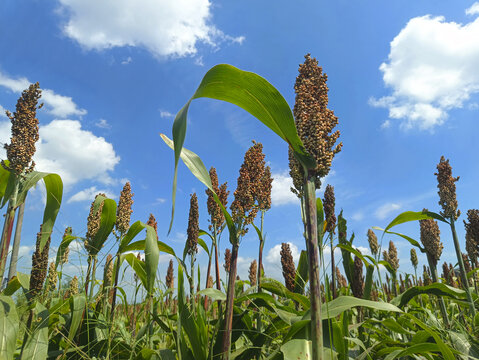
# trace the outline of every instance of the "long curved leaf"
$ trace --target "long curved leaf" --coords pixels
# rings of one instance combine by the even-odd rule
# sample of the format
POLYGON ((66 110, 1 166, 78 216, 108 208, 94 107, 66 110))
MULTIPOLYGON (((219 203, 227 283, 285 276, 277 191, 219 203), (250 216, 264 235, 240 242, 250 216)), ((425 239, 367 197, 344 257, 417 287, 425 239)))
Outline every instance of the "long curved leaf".
MULTIPOLYGON (((231 216, 225 208, 214 191, 209 174, 200 157, 193 152, 183 147, 180 155, 182 160, 196 178, 202 182, 213 194, 214 200, 220 207, 225 217, 225 220, 229 231, 230 241, 233 245, 238 241, 236 228, 231 216)), ((161 137, 168 146, 173 149, 175 144, 165 135, 161 133, 161 137)), ((172 216, 169 232, 171 229, 173 218, 173 213, 172 216)), ((174 186, 176 189, 176 178, 174 181, 174 186)), ((174 213, 174 197, 173 199, 173 211, 174 213)))
POLYGON ((122 253, 126 251, 125 249, 138 234, 139 233, 145 228, 146 224, 140 221, 137 221, 131 225, 127 232, 123 237, 119 246, 118 253, 122 253))
POLYGON ((439 283, 434 283, 427 286, 415 286, 408 289, 403 293, 391 300, 391 303, 399 307, 403 307, 405 305, 413 298, 418 295, 422 294, 435 295, 440 297, 445 296, 455 299, 466 299, 466 294, 464 290, 454 288, 445 284, 439 283))
POLYGON ((100 227, 93 239, 92 246, 93 244, 93 251, 90 255, 96 255, 101 249, 111 233, 113 229, 114 225, 116 221, 116 216, 117 206, 115 201, 100 195, 95 198, 93 210, 95 214, 99 209, 102 202, 103 204, 101 215, 100 227))
POLYGON ((35 313, 36 325, 28 339, 25 345, 24 352, 22 358, 26 359, 43 360, 47 358, 49 340, 48 335, 48 331, 49 311, 41 304, 37 302, 34 311, 35 313))
POLYGON ((146 266, 144 262, 138 259, 137 258, 133 253, 127 253, 129 254, 125 254, 121 255, 120 260, 120 267, 123 260, 126 260, 128 263, 132 268, 142 283, 146 290, 147 288, 147 279, 146 266))
POLYGON ((0 359, 12 359, 14 353, 16 349, 16 338, 18 333, 19 327, 19 319, 17 313, 15 304, 12 299, 8 296, 0 296, 0 359))
POLYGON ((307 168, 315 167, 315 161, 306 151, 297 133, 292 112, 288 104, 281 94, 265 79, 254 73, 243 71, 227 64, 222 64, 214 67, 207 72, 203 78, 201 83, 191 98, 176 115, 173 127, 173 134, 175 157, 175 167, 173 187, 173 198, 172 221, 174 213, 178 163, 185 139, 187 126, 187 114, 192 100, 204 97, 225 101, 241 107, 267 126, 289 144, 299 161, 307 168))
POLYGON ((68 337, 69 340, 73 340, 76 334, 82 320, 83 315, 86 305, 86 299, 84 295, 75 295, 70 298, 70 305, 71 319, 68 337))
POLYGON ((154 287, 159 259, 159 249, 157 243, 157 237, 155 229, 148 225, 146 227, 147 233, 145 245, 145 259, 147 282, 147 290, 149 295, 152 295, 154 287))
POLYGON ((425 212, 422 211, 420 212, 407 211, 400 214, 387 225, 384 231, 386 231, 395 226, 407 222, 420 220, 427 219, 434 219, 447 223, 449 222, 446 219, 440 215, 436 213, 427 211, 425 212))
POLYGON ((426 251, 419 243, 419 242, 406 235, 399 233, 386 230, 379 227, 373 226, 372 228, 376 230, 383 231, 383 233, 391 234, 399 236, 403 238, 409 242, 412 245, 418 248, 422 253, 426 253, 426 251))

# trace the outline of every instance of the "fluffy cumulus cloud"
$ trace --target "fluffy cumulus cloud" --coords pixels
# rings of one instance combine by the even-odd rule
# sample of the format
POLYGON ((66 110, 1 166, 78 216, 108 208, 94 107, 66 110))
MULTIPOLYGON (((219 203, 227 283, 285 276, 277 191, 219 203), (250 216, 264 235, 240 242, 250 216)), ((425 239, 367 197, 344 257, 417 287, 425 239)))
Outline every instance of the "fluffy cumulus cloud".
MULTIPOLYGON (((449 22, 442 16, 433 16, 429 15, 412 18, 393 40, 390 45, 390 51, 387 62, 381 64, 380 70, 383 74, 383 82, 393 91, 390 95, 377 99, 371 97, 370 102, 371 106, 388 108, 389 118, 399 120, 401 128, 406 129, 417 128, 423 130, 431 130, 435 127, 441 125, 447 119, 449 110, 463 107, 473 94, 479 92, 479 44, 477 40, 479 36, 479 3, 475 2, 466 12, 469 15, 476 15, 475 19, 465 24, 449 22)), ((391 124, 387 122, 383 127, 387 127, 391 124)))
MULTIPOLYGON (((71 97, 60 95, 49 89, 42 89, 42 95, 41 100, 46 106, 48 112, 57 117, 64 118, 74 116, 81 116, 86 115, 87 111, 78 107, 78 105, 74 103, 71 97)), ((31 83, 26 77, 17 78, 13 78, 1 72, 0 73, 0 86, 4 87, 15 93, 19 94, 24 90, 28 88, 31 83)))
POLYGON ((278 173, 272 174, 273 181, 272 184, 272 190, 271 194, 272 204, 274 206, 287 205, 285 204, 295 203, 293 204, 299 203, 298 197, 294 194, 290 190, 293 185, 292 179, 287 172, 282 173, 278 173))
MULTIPOLYGON (((48 124, 40 127, 40 139, 37 145, 37 149, 34 159, 36 163, 36 168, 42 171, 57 173, 61 176, 64 184, 70 186, 82 180, 95 180, 107 185, 113 182, 110 173, 121 159, 116 154, 112 144, 88 131, 82 129, 80 121, 74 120, 54 120, 48 124)), ((0 143, 10 142, 10 124, 7 120, 0 123, 0 143)), ((0 156, 5 159, 5 150, 0 148, 0 156)))
POLYGON ((112 199, 116 197, 115 195, 106 190, 99 189, 98 190, 96 186, 92 186, 92 187, 82 190, 76 193, 68 199, 68 203, 77 202, 89 201, 93 201, 94 200, 96 195, 100 193, 104 193, 107 197, 112 199))
POLYGON ((106 0, 99 2, 95 0, 59 0, 62 12, 68 17, 63 29, 65 34, 79 43, 85 48, 100 50, 116 47, 133 46, 146 49, 157 57, 173 56, 178 57, 196 54, 198 43, 205 43, 215 47, 222 41, 243 42, 243 37, 234 38, 224 34, 211 23, 211 2, 207 0, 178 0, 174 1, 164 0, 106 0))

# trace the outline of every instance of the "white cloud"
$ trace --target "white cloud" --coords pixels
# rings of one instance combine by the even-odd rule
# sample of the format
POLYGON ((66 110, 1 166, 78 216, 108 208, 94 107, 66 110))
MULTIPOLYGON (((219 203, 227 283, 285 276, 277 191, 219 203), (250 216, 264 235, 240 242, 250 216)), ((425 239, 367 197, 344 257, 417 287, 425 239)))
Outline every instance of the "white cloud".
MULTIPOLYGON (((60 175, 65 186, 72 185, 82 180, 93 179, 105 184, 113 183, 109 174, 120 160, 116 154, 112 144, 107 142, 103 137, 98 137, 89 131, 83 130, 79 121, 73 120, 55 120, 40 128, 40 137, 34 157, 36 168, 40 171, 56 173, 60 175)), ((5 121, 0 123, 0 143, 10 142, 10 123, 5 121)), ((0 157, 5 158, 5 150, 0 147, 0 157)))
POLYGON ((358 211, 354 213, 351 218, 355 221, 359 221, 363 220, 365 215, 363 211, 358 211))
POLYGON ((211 2, 207 0, 179 0, 175 1, 163 0, 106 0, 99 2, 95 0, 60 0, 64 14, 69 18, 63 29, 65 34, 79 43, 87 49, 101 50, 116 47, 134 46, 144 48, 157 57, 181 57, 196 54, 198 43, 204 43, 216 48, 223 40, 242 44, 243 37, 233 38, 225 34, 211 23, 211 2))
POLYGON ((402 205, 395 203, 388 203, 381 206, 376 210, 375 215, 378 219, 383 220, 389 216, 392 213, 400 209, 402 205))
POLYGON ((132 58, 130 56, 125 59, 126 60, 121 61, 121 64, 124 65, 130 64, 132 62, 132 58))
MULTIPOLYGON (((71 97, 60 95, 49 89, 42 89, 42 96, 40 101, 44 103, 48 112, 55 116, 63 118, 71 116, 83 116, 88 112, 84 109, 80 109, 73 101, 71 97)), ((7 88, 15 93, 19 93, 28 88, 31 83, 27 78, 23 77, 16 79, 10 77, 0 71, 0 85, 7 88)))
POLYGON ((271 198, 273 206, 277 206, 289 204, 298 204, 299 200, 297 196, 291 192, 290 188, 293 187, 293 182, 291 178, 287 172, 272 174, 273 181, 272 186, 271 198))
POLYGON ((95 126, 101 128, 106 129, 110 129, 111 127, 111 126, 106 119, 101 118, 96 124, 95 122, 95 126))
MULTIPOLYGON (((461 108, 470 98, 473 94, 479 92, 479 69, 476 65, 479 61, 479 17, 464 25, 453 22, 447 22, 443 16, 435 17, 428 15, 420 17, 412 18, 393 40, 390 45, 390 51, 387 62, 381 64, 380 69, 383 74, 383 80, 386 86, 391 88, 393 94, 377 99, 372 98, 369 102, 371 106, 388 108, 390 119, 398 119, 401 123, 401 128, 406 129, 416 128, 424 130, 430 130, 444 123, 448 116, 448 111, 454 108, 461 108)), ((465 12, 471 14, 479 14, 479 2, 475 4, 465 12)), ((387 121, 382 127, 390 126, 387 121)))
POLYGON ((466 15, 474 15, 479 14, 479 2, 475 2, 475 3, 465 11, 466 15))
MULTIPOLYGON (((277 244, 272 248, 268 251, 268 253, 266 257, 266 261, 272 264, 280 264, 281 262, 281 254, 280 256, 281 248, 281 244, 277 244)), ((299 260, 300 254, 300 252, 295 244, 288 242, 293 258, 293 259, 296 264, 299 260)))
POLYGON ((95 199, 95 196, 99 193, 103 193, 109 198, 115 198, 115 195, 106 190, 98 190, 96 186, 92 186, 92 187, 82 190, 78 192, 69 198, 67 202, 69 203, 76 202, 88 201, 91 202, 95 199))
POLYGON ((174 114, 168 111, 162 110, 160 110, 160 117, 163 118, 174 118, 175 116, 174 114))
POLYGON ((6 113, 6 109, 4 107, 0 105, 0 118, 7 118, 6 113))

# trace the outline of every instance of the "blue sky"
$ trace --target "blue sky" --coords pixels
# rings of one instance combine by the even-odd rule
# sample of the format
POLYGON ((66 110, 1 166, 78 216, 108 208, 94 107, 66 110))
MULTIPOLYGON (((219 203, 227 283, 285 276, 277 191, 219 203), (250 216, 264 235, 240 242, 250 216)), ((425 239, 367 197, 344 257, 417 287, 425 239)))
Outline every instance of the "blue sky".
MULTIPOLYGON (((458 228, 461 238, 464 234, 462 222, 467 209, 477 207, 477 182, 479 166, 472 156, 476 144, 479 82, 479 3, 464 1, 312 1, 240 2, 193 0, 170 1, 138 0, 95 1, 91 0, 26 1, 7 0, 0 3, 0 108, 13 110, 19 94, 31 82, 39 81, 44 93, 45 108, 39 111, 41 141, 36 156, 37 170, 60 173, 65 183, 63 203, 51 244, 58 246, 64 228, 70 224, 77 235, 84 236, 89 205, 99 190, 117 198, 126 179, 131 182, 135 201, 132 219, 146 221, 151 212, 158 219, 160 239, 181 252, 186 234, 189 193, 199 193, 201 228, 208 225, 204 187, 181 165, 176 216, 171 236, 166 236, 170 218, 173 154, 157 134, 170 134, 174 115, 191 96, 207 70, 218 63, 228 63, 263 76, 280 91, 292 107, 294 103, 293 84, 304 55, 311 52, 328 75, 329 105, 338 117, 343 150, 333 161, 332 172, 325 181, 335 186, 337 210, 343 208, 350 232, 356 232, 356 246, 367 247, 366 230, 373 226, 385 227, 398 213, 407 210, 438 210, 435 171, 442 154, 451 160, 454 174, 462 176, 456 187, 462 214, 458 228)), ((221 182, 227 181, 232 195, 243 156, 253 139, 263 143, 266 158, 274 176, 272 208, 266 216, 266 273, 280 278, 279 243, 291 241, 294 251, 304 249, 299 204, 289 190, 287 148, 283 142, 245 112, 229 104, 202 99, 192 104, 185 146, 199 154, 207 167, 216 166, 221 182)), ((23 265, 26 269, 43 211, 41 191, 35 191, 28 199, 22 245, 23 265)), ((253 235, 245 237, 240 248, 240 275, 245 278, 250 261, 256 257, 258 241, 253 235)), ((396 239, 403 271, 411 271, 408 244, 396 239)), ((447 227, 441 227, 445 246, 443 260, 454 262, 454 251, 447 227)), ((1 111, 0 118, 0 142, 9 142, 9 124, 1 111)), ((418 239, 419 224, 410 224, 397 229, 418 239)), ((159 268, 162 279, 168 257, 164 257, 159 268)), ((116 249, 112 242, 104 250, 116 249)), ((206 266, 203 254, 199 264, 206 266)))

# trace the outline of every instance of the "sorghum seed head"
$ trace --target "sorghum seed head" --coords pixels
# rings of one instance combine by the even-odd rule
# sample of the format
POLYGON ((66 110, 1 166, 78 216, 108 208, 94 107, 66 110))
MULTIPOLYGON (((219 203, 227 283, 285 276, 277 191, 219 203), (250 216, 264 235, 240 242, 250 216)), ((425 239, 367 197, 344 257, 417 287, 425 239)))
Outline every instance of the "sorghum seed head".
POLYGON ((414 268, 417 268, 418 264, 418 260, 416 251, 413 247, 410 251, 410 256, 411 262, 414 268))
POLYGON ((271 200, 272 182, 273 180, 271 174, 271 170, 269 166, 264 168, 264 173, 260 181, 260 185, 258 189, 259 190, 257 196, 258 206, 260 211, 268 211, 271 207, 271 200))
POLYGON ((167 271, 166 280, 166 285, 169 289, 173 289, 174 287, 174 272, 173 261, 171 258, 169 264, 167 271))
POLYGON ((336 223, 335 208, 335 200, 334 187, 328 184, 325 189, 324 196, 323 205, 325 217, 327 224, 326 231, 333 233, 335 228, 336 223))
POLYGON ((462 253, 461 255, 462 255, 464 266, 466 273, 468 273, 472 270, 471 263, 469 261, 467 254, 462 253))
POLYGON ((55 262, 51 262, 49 266, 48 273, 47 281, 48 283, 48 290, 46 291, 55 291, 58 278, 58 275, 56 269, 55 262))
POLYGON ((339 267, 336 267, 336 277, 339 289, 342 288, 347 288, 347 281, 345 277, 341 274, 339 267))
POLYGON ((479 256, 479 210, 475 209, 469 209, 467 213, 468 222, 464 221, 466 232, 466 250, 470 259, 474 266, 475 266, 477 260, 479 256))
MULTIPOLYGON (((207 207, 210 218, 211 225, 209 227, 211 232, 215 226, 218 234, 221 230, 221 226, 223 225, 225 218, 220 206, 216 202, 213 195, 213 191, 206 189, 207 199, 207 207)), ((216 169, 212 167, 209 172, 212 183, 212 187, 214 191, 217 195, 220 201, 225 208, 227 204, 227 199, 229 192, 227 189, 227 183, 222 184, 220 188, 219 185, 216 169)))
POLYGON ((441 215, 448 219, 451 218, 456 221, 460 215, 460 211, 457 209, 458 205, 456 197, 456 187, 455 182, 459 180, 459 177, 454 178, 452 175, 452 168, 450 164, 449 165, 449 160, 445 160, 444 156, 441 156, 440 162, 437 166, 438 172, 434 174, 437 176, 438 186, 439 191, 438 192, 440 200, 439 203, 443 210, 441 213, 441 215))
POLYGON ((363 263, 361 259, 361 258, 356 255, 354 259, 353 276, 353 283, 351 284, 351 288, 354 296, 358 298, 363 298, 364 288, 363 266, 363 263))
POLYGON ((250 265, 249 270, 249 276, 250 284, 251 286, 255 286, 257 283, 257 261, 255 260, 253 260, 250 265))
POLYGON ((113 256, 110 254, 108 254, 105 263, 104 269, 103 286, 105 288, 111 287, 113 284, 113 279, 114 265, 113 256))
MULTIPOLYGON (((420 224, 420 238, 423 245, 428 255, 434 264, 436 265, 440 258, 443 249, 443 245, 440 240, 440 232, 438 224, 434 219, 430 219, 419 220, 420 224)), ((427 208, 422 211, 427 213, 427 208)))
POLYGON ((36 249, 32 256, 32 266, 30 280, 30 295, 34 297, 39 294, 43 287, 44 282, 47 275, 48 261, 48 255, 51 239, 51 237, 49 237, 41 252, 40 249, 40 245, 42 234, 42 226, 40 226, 40 231, 37 235, 36 245, 36 249))
POLYGON ((69 292, 70 296, 77 295, 79 292, 79 282, 77 276, 74 276, 71 281, 70 284, 68 292, 69 292))
POLYGON ((270 176, 265 176, 265 163, 262 144, 253 141, 253 146, 249 148, 245 154, 243 164, 241 165, 240 172, 237 183, 237 188, 234 193, 234 200, 231 206, 233 218, 237 223, 242 223, 243 227, 241 236, 247 232, 246 225, 251 224, 256 216, 259 208, 255 203, 262 204, 265 208, 270 203, 271 187, 265 185, 268 181, 272 181, 270 176))
MULTIPOLYGON (((60 260, 60 264, 66 264, 68 261, 69 253, 70 251, 68 246, 64 251, 60 260)), ((62 242, 67 236, 71 236, 72 234, 72 229, 71 227, 67 227, 64 232, 64 234, 62 238, 62 242)))
POLYGON ((224 260, 225 260, 224 264, 224 268, 227 273, 229 273, 231 265, 231 251, 228 247, 225 251, 224 256, 224 260))
POLYGON ((296 272, 292 254, 290 247, 288 243, 282 243, 281 246, 281 253, 280 251, 281 259, 282 271, 285 281, 285 285, 288 290, 294 291, 295 280, 295 276, 296 272))
POLYGON ((213 278, 210 274, 207 281, 207 285, 206 287, 208 288, 212 288, 213 286, 213 278))
POLYGON ((198 202, 197 198, 196 193, 191 195, 190 202, 189 218, 188 222, 187 235, 187 242, 188 254, 192 255, 197 253, 198 249, 197 244, 198 244, 199 224, 199 219, 198 202))
POLYGON ((93 241, 97 233, 100 228, 101 222, 101 216, 104 203, 103 200, 95 212, 95 202, 97 197, 100 196, 106 197, 106 194, 100 193, 96 195, 94 202, 92 202, 89 215, 87 219, 87 230, 85 243, 85 247, 87 251, 90 255, 93 253, 97 252, 101 249, 95 249, 93 246, 93 241))
MULTIPOLYGON (((343 143, 335 144, 340 135, 339 131, 330 134, 339 121, 332 111, 327 108, 328 102, 328 88, 326 84, 327 79, 327 75, 322 72, 322 68, 318 66, 317 60, 311 57, 308 53, 305 57, 305 62, 299 66, 299 74, 296 79, 295 88, 296 97, 294 109, 294 114, 297 132, 307 151, 315 158, 317 165, 313 172, 316 177, 316 187, 319 188, 321 184, 320 178, 326 176, 329 172, 334 155, 340 152, 343 143)), ((301 197, 304 174, 304 170, 290 148, 289 152, 290 170, 290 174, 293 179, 296 194, 301 197)))
POLYGON ((153 214, 150 213, 149 219, 148 220, 146 224, 154 228, 157 238, 158 238, 157 226, 157 222, 153 214))
POLYGON ((132 208, 133 202, 133 194, 131 191, 131 187, 130 182, 126 182, 121 192, 118 204, 117 211, 117 216, 115 225, 117 230, 122 234, 125 234, 128 230, 130 226, 130 221, 131 213, 133 212, 132 208))
POLYGON ((367 235, 370 248, 372 254, 375 255, 378 253, 379 249, 377 237, 372 229, 368 229, 367 235))
POLYGON ((41 91, 38 82, 30 85, 28 89, 24 90, 16 105, 16 110, 13 115, 9 112, 6 113, 12 124, 11 131, 11 144, 4 144, 9 162, 8 166, 2 161, 2 166, 18 175, 24 172, 27 173, 32 171, 35 163, 31 160, 36 150, 35 145, 39 138, 39 131, 38 120, 36 117, 36 113, 38 101, 41 96, 41 91))
POLYGON ((397 249, 392 241, 389 242, 388 257, 388 261, 393 269, 394 269, 396 272, 399 267, 399 262, 397 249))

